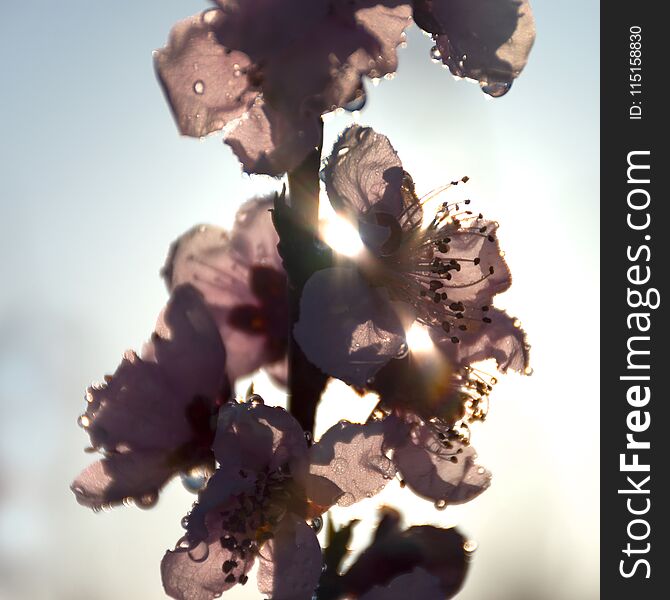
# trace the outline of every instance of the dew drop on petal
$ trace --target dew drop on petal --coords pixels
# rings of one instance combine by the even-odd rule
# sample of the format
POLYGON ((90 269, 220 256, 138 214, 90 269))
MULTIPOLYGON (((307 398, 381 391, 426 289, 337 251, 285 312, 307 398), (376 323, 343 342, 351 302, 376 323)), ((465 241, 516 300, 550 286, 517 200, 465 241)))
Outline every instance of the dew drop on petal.
POLYGON ((193 86, 193 90, 195 94, 200 95, 204 93, 205 89, 205 85, 203 81, 201 80, 196 80, 193 86))
POLYGON ((201 562, 205 561, 208 557, 209 553, 209 547, 205 541, 201 541, 196 545, 188 550, 189 558, 195 562, 201 562))
POLYGON ((463 549, 466 553, 470 553, 470 554, 475 552, 478 546, 477 542, 474 540, 466 540, 463 545, 463 549))
POLYGON ((251 406, 257 406, 264 405, 264 401, 262 397, 257 394, 253 394, 249 396, 247 400, 251 406))
POLYGON ((186 490, 192 493, 197 493, 204 487, 211 476, 211 470, 201 464, 184 472, 182 472, 180 476, 182 484, 186 490))
POLYGON ((187 529, 189 521, 188 516, 184 516, 181 521, 181 524, 182 528, 187 529))
POLYGON ((83 428, 86 428, 90 426, 91 422, 90 418, 85 414, 82 414, 78 419, 78 425, 83 428))
POLYGON ((496 98, 504 96, 512 87, 512 82, 497 82, 494 81, 490 82, 481 82, 480 86, 483 92, 492 97, 496 98))
POLYGON ((404 358, 408 355, 409 351, 409 345, 405 342, 403 342, 400 346, 395 358, 400 359, 404 358))
POLYGON ((338 150, 337 155, 340 157, 345 156, 350 150, 350 148, 346 146, 344 146, 338 150))
POLYGON ((526 367, 524 370, 524 374, 529 376, 533 374, 534 373, 534 369, 531 367, 526 367))
POLYGON ((381 455, 378 456, 373 456, 369 458, 369 462, 370 466, 376 470, 386 479, 391 479, 395 473, 393 463, 388 457, 381 455))
POLYGON ((322 517, 318 516, 312 519, 310 525, 314 531, 314 532, 318 534, 322 529, 323 525, 323 521, 322 517))
POLYGON ((433 46, 430 51, 430 57, 433 62, 440 62, 442 57, 441 53, 438 47, 437 46, 433 46))
POLYGON ((337 458, 331 462, 331 467, 335 473, 340 474, 344 473, 348 467, 348 461, 342 458, 337 458))
POLYGON ((158 500, 158 492, 150 492, 134 498, 137 506, 143 509, 147 509, 151 508, 157 504, 158 500))
POLYGON ((366 103, 367 99, 365 92, 362 92, 352 100, 346 104, 342 107, 347 111, 352 112, 362 110, 366 103))
POLYGON ((446 509, 447 505, 447 501, 443 499, 440 499, 434 503, 435 508, 440 511, 446 509))

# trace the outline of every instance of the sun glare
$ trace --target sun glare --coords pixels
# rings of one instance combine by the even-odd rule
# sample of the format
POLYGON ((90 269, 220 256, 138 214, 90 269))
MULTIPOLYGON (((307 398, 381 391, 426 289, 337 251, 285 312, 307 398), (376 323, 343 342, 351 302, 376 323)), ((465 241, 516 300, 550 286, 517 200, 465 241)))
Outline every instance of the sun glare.
POLYGON ((329 245, 335 251, 343 255, 351 257, 358 255, 363 250, 364 246, 357 230, 350 222, 334 213, 328 215, 327 218, 321 221, 320 230, 321 236, 325 243, 329 245))
POLYGON ((406 338, 410 351, 415 352, 427 352, 433 349, 434 345, 426 327, 425 327, 415 322, 406 333, 406 338))

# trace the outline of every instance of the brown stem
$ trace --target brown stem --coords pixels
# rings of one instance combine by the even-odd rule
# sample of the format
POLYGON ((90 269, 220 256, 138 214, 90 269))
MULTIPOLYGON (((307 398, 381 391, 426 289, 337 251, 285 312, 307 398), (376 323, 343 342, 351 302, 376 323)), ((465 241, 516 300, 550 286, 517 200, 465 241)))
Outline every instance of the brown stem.
MULTIPOLYGON (((313 433, 316 409, 328 377, 309 362, 293 337, 293 326, 299 318, 301 293, 306 279, 305 274, 289 273, 289 301, 290 319, 289 342, 289 370, 288 383, 289 389, 288 408, 290 412, 298 421, 306 432, 313 433)), ((321 160, 322 136, 320 143, 297 168, 288 173, 288 180, 290 212, 294 226, 303 230, 304 234, 316 236, 318 232, 319 184, 319 173, 321 160)), ((323 124, 319 119, 322 134, 323 124)))

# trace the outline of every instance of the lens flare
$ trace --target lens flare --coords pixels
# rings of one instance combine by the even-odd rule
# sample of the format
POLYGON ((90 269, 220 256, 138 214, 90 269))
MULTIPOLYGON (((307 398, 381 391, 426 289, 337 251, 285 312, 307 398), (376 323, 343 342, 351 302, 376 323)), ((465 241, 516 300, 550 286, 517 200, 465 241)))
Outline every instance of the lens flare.
POLYGON ((323 241, 338 253, 349 257, 353 257, 361 253, 364 248, 363 243, 357 230, 351 223, 342 217, 336 214, 330 214, 321 222, 320 231, 323 241))
POLYGON ((428 332, 427 328, 415 322, 406 333, 406 340, 411 352, 429 352, 434 348, 434 344, 428 332))

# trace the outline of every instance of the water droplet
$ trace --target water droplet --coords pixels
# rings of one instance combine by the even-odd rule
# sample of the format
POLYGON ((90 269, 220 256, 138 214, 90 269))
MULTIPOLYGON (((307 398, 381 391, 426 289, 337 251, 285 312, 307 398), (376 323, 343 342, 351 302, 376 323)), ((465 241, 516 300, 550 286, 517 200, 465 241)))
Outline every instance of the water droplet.
POLYGON ((367 98, 365 92, 360 89, 355 98, 348 103, 342 107, 347 111, 352 112, 362 110, 366 103, 367 98))
POLYGON ((521 326, 521 321, 519 319, 515 319, 513 322, 513 326, 516 328, 520 328, 521 326))
POLYGON ((310 524, 310 525, 316 534, 318 534, 322 529, 323 525, 323 521, 322 517, 318 516, 313 518, 310 524))
POLYGON ((81 414, 83 415, 80 415, 77 422, 80 427, 85 428, 89 427, 91 423, 91 419, 85 414, 81 414))
POLYGON ((337 458, 332 461, 331 466, 332 470, 337 474, 343 474, 346 470, 348 466, 348 461, 342 458, 337 458))
POLYGON ((496 98, 504 96, 512 87, 512 82, 497 82, 494 81, 490 82, 481 82, 480 86, 483 92, 492 97, 496 98))
POLYGON ((391 72, 384 75, 384 79, 387 80, 392 80, 395 78, 396 74, 395 72, 391 72))
POLYGON ((405 358, 408 355, 409 351, 409 345, 405 342, 403 342, 400 346, 396 355, 396 358, 399 359, 405 358))
POLYGON ((466 540, 463 545, 463 548, 466 553, 471 553, 475 552, 478 546, 477 542, 473 540, 466 540))
POLYGON ((198 493, 203 488, 204 488, 212 474, 209 468, 202 465, 200 465, 180 474, 182 484, 186 490, 192 493, 198 493))
POLYGON ((477 470, 478 474, 484 474, 486 470, 484 469, 486 468, 480 467, 477 470))
POLYGON ((376 470, 386 479, 391 479, 395 474, 395 469, 392 461, 388 457, 381 455, 376 456, 369 457, 369 462, 370 466, 376 470))
POLYGON ((209 553, 209 548, 206 542, 202 541, 196 545, 188 550, 188 554, 191 559, 195 562, 201 562, 205 561, 208 557, 209 553))
POLYGON ((257 394, 253 394, 249 396, 247 400, 250 405, 254 407, 262 405, 264 405, 264 401, 262 397, 257 394))
POLYGON ((182 528, 187 529, 189 521, 188 516, 184 516, 181 521, 181 524, 182 528))
POLYGON ((151 508, 157 504, 158 498, 158 492, 150 492, 135 498, 135 501, 139 507, 143 509, 147 509, 151 508))
POLYGON ((213 8, 211 8, 202 13, 202 19, 204 23, 209 24, 213 23, 216 19, 218 15, 218 10, 213 8))
POLYGON ((337 155, 340 157, 345 156, 350 150, 350 148, 346 146, 344 146, 338 150, 337 155))
POLYGON ((203 81, 201 80, 196 80, 193 86, 194 93, 198 95, 202 95, 204 93, 205 89, 205 85, 203 81))
POLYGON ((534 373, 534 369, 531 367, 526 367, 524 370, 524 374, 529 376, 533 374, 534 373))
POLYGON ((430 57, 433 62, 441 62, 442 56, 441 52, 437 46, 433 46, 430 51, 430 57))
POLYGON ((434 505, 436 509, 441 511, 444 510, 447 506, 447 501, 443 499, 442 499, 435 502, 434 505))
POLYGON ((370 386, 374 384, 375 380, 375 377, 371 377, 366 380, 366 385, 370 386))

